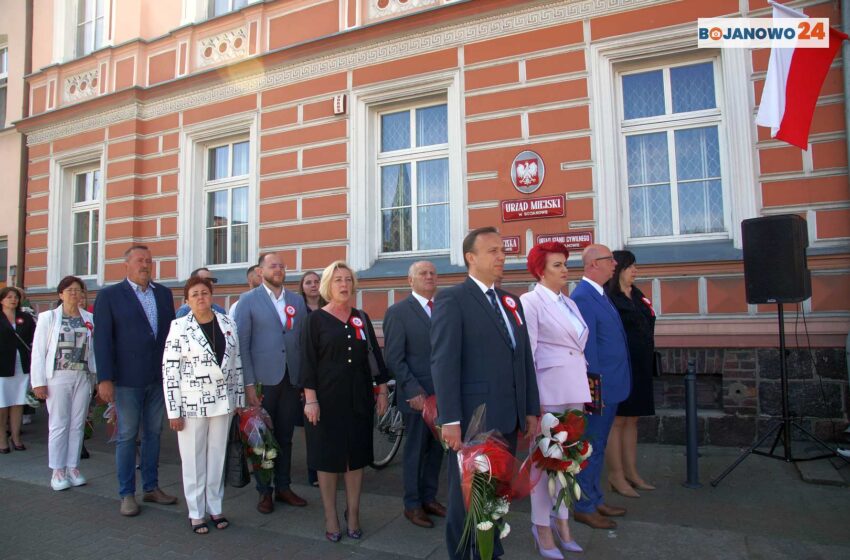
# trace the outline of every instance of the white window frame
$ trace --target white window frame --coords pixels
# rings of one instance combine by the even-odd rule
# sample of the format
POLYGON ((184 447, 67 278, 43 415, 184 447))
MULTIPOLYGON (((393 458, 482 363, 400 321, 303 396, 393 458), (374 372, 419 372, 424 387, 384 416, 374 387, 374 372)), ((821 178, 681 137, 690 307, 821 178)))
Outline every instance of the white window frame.
POLYGON ((4 44, 0 44, 0 79, 8 79, 8 45, 4 44))
MULTIPOLYGON (((90 55, 91 53, 84 54, 76 52, 78 3, 86 0, 53 0, 53 46, 52 63, 58 64, 90 55)), ((113 44, 115 20, 112 16, 112 1, 104 0, 103 29, 103 39, 101 44, 91 52, 95 52, 113 44)))
MULTIPOLYGON (((209 5, 210 7, 210 0, 182 0, 182 14, 181 25, 196 23, 211 19, 209 5)), ((260 2, 263 0, 247 0, 246 6, 260 2)), ((230 0, 231 8, 234 0, 230 0)), ((228 13, 235 10, 231 9, 228 13)))
POLYGON ((468 218, 466 212, 467 190, 463 149, 465 144, 464 109, 459 70, 448 71, 363 87, 352 91, 350 100, 351 116, 350 125, 351 133, 349 145, 351 214, 350 219, 350 257, 352 266, 359 270, 368 269, 379 259, 408 258, 418 256, 449 255, 451 264, 463 266, 462 239, 467 229, 468 218), (380 114, 404 108, 436 104, 435 99, 445 100, 447 107, 449 178, 449 249, 382 254, 381 206, 378 155, 380 148, 380 114))
POLYGON ((104 144, 98 144, 51 160, 49 182, 48 246, 47 251, 47 286, 55 286, 65 276, 73 273, 73 216, 75 177, 77 173, 98 169, 101 177, 101 188, 99 200, 87 205, 88 209, 95 209, 99 210, 98 231, 98 263, 96 273, 82 277, 95 280, 98 284, 102 284, 105 264, 105 210, 106 176, 104 152, 104 144))
POLYGON ((244 270, 246 263, 255 262, 258 257, 259 236, 258 157, 258 113, 250 113, 231 116, 185 128, 181 131, 180 170, 178 181, 179 194, 178 201, 178 245, 177 278, 187 278, 193 270, 204 265, 211 270, 244 270), (206 228, 207 193, 227 186, 248 185, 248 248, 247 261, 236 263, 213 265, 204 264, 206 257, 206 228), (209 148, 244 140, 249 141, 249 167, 247 177, 241 175, 237 180, 227 179, 207 181, 209 148))
POLYGON ((743 49, 710 50, 697 48, 695 24, 688 24, 625 37, 618 37, 591 45, 589 49, 591 95, 592 99, 594 169, 596 190, 595 209, 597 241, 615 248, 626 245, 684 243, 712 239, 731 239, 735 248, 742 248, 740 221, 758 215, 758 186, 755 166, 755 127, 752 121, 754 103, 748 52, 743 49), (621 74, 623 70, 675 65, 680 61, 706 59, 716 57, 715 72, 716 101, 722 115, 719 138, 727 231, 722 234, 689 235, 628 239, 628 188, 625 173, 625 138, 622 131, 621 74))
MULTIPOLYGON (((447 254, 452 246, 446 248, 425 250, 418 249, 418 210, 421 205, 417 204, 418 195, 417 191, 418 175, 413 164, 436 159, 448 159, 450 142, 420 147, 414 146, 416 135, 416 110, 448 103, 443 95, 430 98, 421 98, 412 103, 393 104, 385 106, 375 107, 375 116, 376 150, 374 175, 376 179, 376 185, 378 200, 377 225, 379 236, 378 258, 400 258, 414 256, 429 256, 447 254), (409 251, 383 252, 382 248, 383 244, 382 203, 381 167, 388 165, 407 164, 411 164, 410 182, 411 198, 411 232, 413 249, 409 251), (384 152, 380 152, 381 140, 381 116, 395 113, 405 111, 409 112, 411 144, 410 148, 384 152)), ((450 194, 447 205, 451 206, 450 194)), ((449 243, 451 243, 451 234, 449 230, 449 243)))
POLYGON ((100 0, 103 4, 103 14, 97 16, 97 4, 99 0, 77 0, 77 10, 75 14, 75 19, 76 25, 74 31, 75 57, 79 58, 85 56, 101 48, 105 45, 108 33, 106 16, 108 0, 100 0), (80 33, 85 33, 85 26, 90 23, 93 28, 92 43, 87 45, 83 39, 83 45, 82 52, 79 51, 80 41, 80 33), (89 20, 87 15, 81 22, 79 16, 79 7, 85 6, 87 12, 90 4, 92 14, 89 20), (97 37, 98 21, 101 29, 101 43, 97 44, 97 37))
POLYGON ((704 241, 730 238, 731 216, 728 203, 730 191, 725 171, 728 166, 724 158, 725 125, 721 95, 723 87, 719 69, 719 56, 713 53, 706 55, 697 52, 671 61, 670 57, 660 64, 655 60, 650 65, 643 64, 638 66, 628 65, 617 70, 617 93, 618 115, 621 123, 619 148, 624 155, 621 159, 620 180, 623 186, 621 203, 624 210, 624 232, 627 245, 654 244, 672 241, 704 241), (679 180, 677 176, 674 131, 715 125, 718 129, 721 172, 720 180, 724 204, 723 211, 724 231, 695 234, 680 234, 678 195, 679 180), (668 178, 670 193, 673 231, 672 235, 632 237, 630 231, 630 213, 626 143, 628 136, 658 132, 666 133, 669 173, 668 178), (670 69, 710 61, 714 74, 715 108, 685 113, 672 113, 672 95, 670 79, 670 69), (665 113, 659 116, 625 120, 622 78, 627 75, 662 69, 664 93, 665 113))
MULTIPOLYGON (((250 260, 250 252, 246 254, 246 260, 233 262, 231 252, 232 246, 231 242, 233 228, 232 217, 230 223, 226 226, 227 234, 227 262, 216 264, 210 263, 211 257, 207 252, 207 237, 211 228, 206 222, 209 210, 209 194, 214 192, 227 191, 228 195, 228 211, 232 214, 233 204, 233 191, 238 188, 248 188, 250 205, 250 189, 248 183, 251 168, 250 155, 250 139, 246 136, 229 137, 225 140, 210 143, 205 146, 205 160, 204 164, 205 174, 202 188, 203 192, 203 217, 204 221, 203 234, 203 255, 202 266, 216 268, 247 264, 250 260), (232 172, 233 164, 233 145, 248 141, 248 173, 241 175, 230 175, 224 178, 214 179, 209 179, 210 153, 213 149, 228 146, 228 170, 232 172)), ((246 228, 250 231, 250 221, 246 228)))
POLYGON ((74 254, 78 244, 75 234, 76 215, 85 213, 89 215, 89 224, 88 241, 84 242, 89 246, 89 261, 86 268, 90 268, 90 261, 93 247, 98 258, 97 265, 98 269, 100 265, 100 248, 102 240, 100 233, 100 226, 103 216, 101 208, 104 189, 103 177, 98 166, 88 166, 72 170, 71 188, 73 192, 71 201, 70 214, 71 265, 69 269, 71 273, 81 278, 95 278, 97 274, 97 269, 93 272, 81 273, 74 269, 74 254), (95 197, 93 192, 91 197, 81 202, 75 201, 78 177, 89 174, 99 173, 99 191, 95 197), (94 231, 91 217, 94 212, 98 212, 97 231, 94 231), (97 241, 93 240, 97 233, 97 241))

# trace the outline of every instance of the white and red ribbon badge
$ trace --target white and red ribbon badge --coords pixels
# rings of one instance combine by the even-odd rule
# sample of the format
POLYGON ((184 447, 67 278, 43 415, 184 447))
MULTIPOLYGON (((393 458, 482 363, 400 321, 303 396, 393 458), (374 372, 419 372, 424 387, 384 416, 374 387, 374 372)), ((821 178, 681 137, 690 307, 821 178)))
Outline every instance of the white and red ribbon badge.
POLYGON ((651 313, 651 316, 654 317, 656 316, 655 312, 652 306, 652 303, 647 297, 643 296, 642 299, 643 303, 648 307, 651 313))
POLYGON ((361 318, 357 317, 351 317, 350 324, 355 330, 357 340, 365 340, 365 332, 363 328, 364 324, 361 318))
POLYGON ((511 311, 514 317, 515 321, 518 326, 522 326, 523 324, 522 320, 518 312, 517 304, 513 297, 505 295, 502 299, 503 303, 508 310, 511 311))
POLYGON ((296 314, 296 310, 294 306, 290 305, 285 306, 286 322, 286 328, 291 330, 293 327, 293 321, 296 314))

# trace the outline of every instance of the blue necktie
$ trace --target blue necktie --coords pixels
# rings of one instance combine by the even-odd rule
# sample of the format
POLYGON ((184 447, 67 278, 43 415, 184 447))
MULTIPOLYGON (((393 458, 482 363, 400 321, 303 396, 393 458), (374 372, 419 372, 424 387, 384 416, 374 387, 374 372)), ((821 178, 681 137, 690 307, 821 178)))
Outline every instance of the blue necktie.
POLYGON ((502 331, 512 348, 514 347, 513 339, 505 321, 496 297, 495 291, 489 288, 486 292, 497 317, 497 321, 502 331))

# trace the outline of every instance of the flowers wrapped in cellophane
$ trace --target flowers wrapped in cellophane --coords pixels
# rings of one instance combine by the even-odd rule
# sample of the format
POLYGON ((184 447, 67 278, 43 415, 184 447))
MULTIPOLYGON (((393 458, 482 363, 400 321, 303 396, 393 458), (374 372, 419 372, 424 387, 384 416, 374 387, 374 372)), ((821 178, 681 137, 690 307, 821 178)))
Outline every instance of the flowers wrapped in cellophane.
POLYGON ((243 410, 239 415, 239 425, 241 437, 246 451, 246 456, 253 472, 266 484, 270 484, 274 474, 274 460, 278 456, 280 448, 272 433, 272 422, 268 413, 261 407, 254 407, 243 410))
POLYGON ((442 427, 436 423, 438 416, 437 404, 435 395, 431 395, 425 398, 422 411, 423 420, 432 433, 436 440, 441 443, 444 451, 448 451, 448 447, 442 436, 442 427))
POLYGON ((493 557, 496 530, 503 539, 510 533, 510 526, 506 520, 511 501, 528 495, 530 487, 526 471, 522 470, 504 437, 496 430, 482 431, 487 407, 482 404, 476 410, 470 423, 461 449, 457 455, 461 476, 461 484, 466 512, 464 528, 459 548, 461 551, 474 536, 473 545, 482 560, 489 560, 493 557))
POLYGON ((548 490, 554 502, 553 510, 557 511, 562 502, 567 508, 575 500, 581 499, 581 489, 575 478, 585 467, 593 450, 591 444, 583 437, 586 426, 586 420, 583 412, 578 410, 568 410, 563 413, 545 413, 540 420, 540 433, 537 437, 530 456, 533 465, 541 472, 545 472, 548 479, 548 490))

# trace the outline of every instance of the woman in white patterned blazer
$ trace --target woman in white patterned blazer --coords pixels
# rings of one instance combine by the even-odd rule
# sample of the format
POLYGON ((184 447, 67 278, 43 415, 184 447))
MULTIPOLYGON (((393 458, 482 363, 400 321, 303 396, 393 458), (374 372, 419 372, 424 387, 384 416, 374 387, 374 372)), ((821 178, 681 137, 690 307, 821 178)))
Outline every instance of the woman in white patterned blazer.
POLYGON ((228 431, 232 414, 244 406, 244 388, 238 338, 234 322, 225 314, 214 312, 211 306, 213 287, 209 279, 191 276, 184 288, 184 296, 191 310, 189 314, 172 322, 163 357, 163 384, 167 414, 171 428, 177 432, 182 465, 184 491, 192 529, 196 534, 206 534, 210 530, 205 520, 208 512, 212 523, 218 529, 225 529, 229 523, 222 513, 224 463, 228 431))

